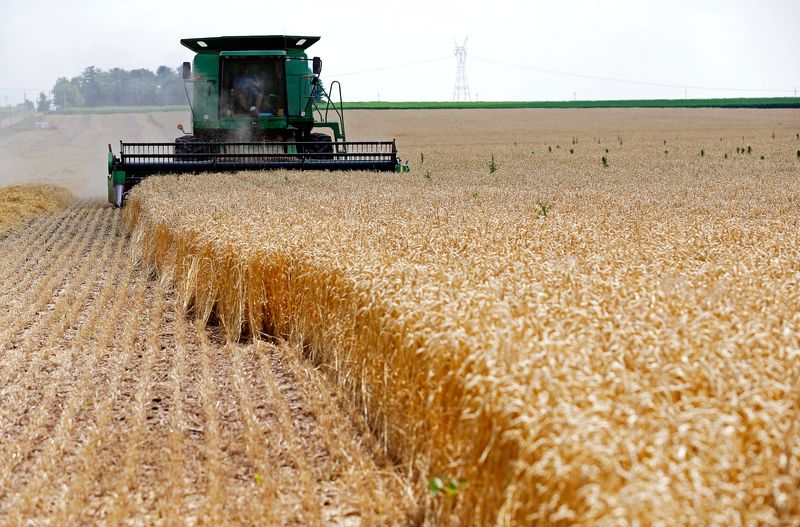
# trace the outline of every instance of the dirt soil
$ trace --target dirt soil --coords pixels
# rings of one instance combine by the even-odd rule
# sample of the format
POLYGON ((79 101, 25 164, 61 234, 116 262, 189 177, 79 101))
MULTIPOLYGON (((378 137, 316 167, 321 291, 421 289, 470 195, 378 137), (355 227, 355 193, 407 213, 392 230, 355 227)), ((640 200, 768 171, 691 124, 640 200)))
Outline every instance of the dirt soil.
POLYGON ((189 123, 188 113, 178 112, 160 112, 105 115, 53 115, 46 119, 51 128, 16 132, 0 138, 0 185, 29 182, 59 184, 70 189, 76 196, 90 198, 104 198, 106 194, 106 175, 108 144, 118 153, 120 140, 150 142, 171 141, 180 134, 176 127, 178 123, 189 123))

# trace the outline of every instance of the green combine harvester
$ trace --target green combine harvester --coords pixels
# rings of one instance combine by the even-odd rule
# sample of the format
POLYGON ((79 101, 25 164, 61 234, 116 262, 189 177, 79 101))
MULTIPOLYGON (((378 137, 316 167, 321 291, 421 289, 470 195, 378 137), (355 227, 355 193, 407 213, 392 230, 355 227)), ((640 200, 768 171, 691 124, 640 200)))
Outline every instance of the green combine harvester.
POLYGON ((117 207, 121 207, 126 193, 143 179, 154 174, 177 173, 224 172, 273 169, 407 171, 398 158, 395 141, 350 142, 346 140, 340 85, 337 80, 331 83, 327 91, 339 95, 336 102, 325 92, 319 78, 322 65, 320 57, 308 58, 306 50, 321 37, 273 35, 269 36, 243 36, 181 39, 181 44, 196 53, 193 64, 184 61, 182 71, 188 97, 191 84, 192 133, 185 132, 172 143, 120 143, 119 157, 114 154, 109 143, 108 166, 108 200, 117 207), (313 129, 328 129, 331 134, 314 132, 313 129))

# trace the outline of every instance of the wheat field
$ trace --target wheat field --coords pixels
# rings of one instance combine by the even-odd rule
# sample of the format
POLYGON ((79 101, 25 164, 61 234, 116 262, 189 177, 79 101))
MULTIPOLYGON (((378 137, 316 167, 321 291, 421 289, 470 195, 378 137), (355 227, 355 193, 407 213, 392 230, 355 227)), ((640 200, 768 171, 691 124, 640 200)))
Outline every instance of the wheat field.
MULTIPOLYGON (((174 286, 182 302, 203 320, 216 319, 231 343, 246 335, 302 340, 306 352, 358 406, 390 455, 406 463, 427 523, 530 525, 798 525, 800 470, 799 402, 800 248, 797 112, 542 112, 520 133, 516 113, 499 114, 486 133, 468 127, 490 114, 450 112, 461 129, 443 133, 444 120, 429 121, 403 151, 414 167, 409 174, 272 173, 151 178, 133 192, 125 215, 134 246, 146 264, 174 286), (558 124, 535 128, 559 116, 558 124)), ((408 128, 426 121, 410 115, 408 128)))
MULTIPOLYGON (((795 110, 605 110, 349 111, 348 134, 354 140, 395 138, 412 171, 406 174, 282 172, 151 177, 135 189, 122 213, 97 200, 72 201, 0 233, 0 525, 800 525, 800 113, 795 110)), ((100 136, 114 138, 121 119, 133 135, 167 131, 167 115, 61 117, 55 142, 83 190, 93 185, 84 167, 100 136)), ((13 154, 15 181, 28 169, 67 187, 29 150, 45 139, 28 132, 0 140, 0 154, 13 154)), ((104 195, 104 148, 97 155, 97 194, 104 195)))

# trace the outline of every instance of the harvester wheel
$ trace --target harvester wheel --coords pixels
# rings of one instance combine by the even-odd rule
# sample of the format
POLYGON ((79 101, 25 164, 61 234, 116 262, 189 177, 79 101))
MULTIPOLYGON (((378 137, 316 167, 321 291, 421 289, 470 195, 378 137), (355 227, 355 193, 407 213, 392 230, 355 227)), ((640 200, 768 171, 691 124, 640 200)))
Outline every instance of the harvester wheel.
MULTIPOLYGON (((304 148, 306 153, 333 154, 333 147, 331 138, 328 135, 320 133, 311 133, 305 141, 314 144, 307 144, 304 148)), ((327 159, 333 156, 320 156, 320 158, 327 159)))
MULTIPOLYGON (((205 153, 205 146, 197 143, 204 143, 204 140, 196 136, 190 135, 184 135, 175 139, 175 143, 174 154, 184 154, 205 153)), ((186 156, 181 159, 185 161, 192 161, 197 160, 197 157, 192 156, 190 157, 186 156)))

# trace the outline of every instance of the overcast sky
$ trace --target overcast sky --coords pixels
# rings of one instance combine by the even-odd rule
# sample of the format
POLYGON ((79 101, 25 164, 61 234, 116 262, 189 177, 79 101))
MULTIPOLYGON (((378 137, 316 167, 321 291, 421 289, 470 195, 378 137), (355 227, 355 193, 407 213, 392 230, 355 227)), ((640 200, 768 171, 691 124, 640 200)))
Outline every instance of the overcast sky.
POLYGON ((0 95, 13 104, 52 88, 56 78, 78 76, 86 66, 153 69, 163 64, 175 67, 193 55, 179 44, 179 38, 271 34, 320 35, 322 39, 308 51, 323 58, 323 81, 341 80, 344 100, 452 101, 456 72, 454 44, 468 37, 466 71, 471 97, 483 100, 540 100, 769 96, 792 96, 800 84, 800 0, 727 1, 721 0, 633 1, 442 1, 276 1, 142 0, 119 2, 107 0, 0 0, 0 95))

